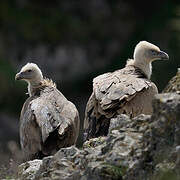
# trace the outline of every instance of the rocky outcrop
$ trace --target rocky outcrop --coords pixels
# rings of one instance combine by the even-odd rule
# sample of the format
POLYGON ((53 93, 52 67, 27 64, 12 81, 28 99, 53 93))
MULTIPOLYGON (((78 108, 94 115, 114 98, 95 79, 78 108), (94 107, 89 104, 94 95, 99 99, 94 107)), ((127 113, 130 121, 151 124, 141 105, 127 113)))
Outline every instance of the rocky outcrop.
POLYGON ((20 177, 22 178, 20 179, 34 179, 35 177, 35 172, 39 170, 40 166, 42 163, 42 161, 40 160, 36 160, 38 159, 35 160, 26 162, 19 166, 19 172, 18 172, 20 177))
POLYGON ((28 162, 20 165, 19 176, 20 179, 31 179, 54 180, 58 179, 67 180, 119 180, 123 179, 128 180, 153 180, 170 179, 175 180, 180 179, 180 101, 180 95, 174 93, 158 94, 153 103, 154 112, 152 116, 144 115, 139 115, 138 117, 131 119, 125 115, 120 115, 116 118, 111 119, 108 137, 102 137, 91 139, 85 142, 82 149, 78 149, 74 146, 67 148, 63 148, 57 152, 54 156, 47 157, 39 161, 35 160, 30 163, 28 162), (38 163, 36 167, 41 167, 36 169, 34 167, 34 163, 38 163), (28 163, 28 171, 24 169, 26 168, 28 163), (30 170, 33 174, 29 174, 30 170), (29 165, 33 162, 32 166, 29 165), (34 169, 31 171, 30 168, 34 169))
POLYGON ((177 73, 168 83, 168 84, 163 91, 163 93, 174 92, 180 93, 180 68, 178 68, 177 73))

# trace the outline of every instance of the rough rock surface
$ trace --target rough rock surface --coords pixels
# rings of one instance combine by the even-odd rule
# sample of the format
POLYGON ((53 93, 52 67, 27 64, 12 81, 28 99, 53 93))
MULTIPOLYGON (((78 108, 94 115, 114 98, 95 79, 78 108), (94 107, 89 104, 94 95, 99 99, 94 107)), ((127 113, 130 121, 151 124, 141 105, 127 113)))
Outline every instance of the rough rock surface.
POLYGON ((174 92, 180 93, 180 68, 178 68, 177 73, 169 82, 168 84, 163 91, 163 93, 174 92))
POLYGON ((20 165, 19 167, 18 176, 21 177, 19 178, 23 180, 24 179, 34 179, 34 176, 36 172, 37 171, 39 170, 41 163, 42 165, 42 160, 37 160, 37 159, 35 160, 26 162, 20 165))
MULTIPOLYGON (((125 115, 120 115, 116 118, 111 119, 108 137, 102 137, 91 139, 85 142, 82 149, 80 150, 73 146, 68 148, 63 148, 57 152, 54 156, 50 156, 43 159, 40 168, 33 171, 31 177, 29 174, 25 169, 26 163, 21 165, 20 168, 19 178, 28 177, 27 179, 54 180, 109 180, 165 180, 167 179, 176 180, 180 179, 180 101, 180 95, 174 93, 158 94, 153 103, 154 112, 152 116, 144 115, 140 115, 132 119, 125 115), (27 172, 28 176, 24 176, 27 172)), ((36 160, 32 161, 38 164, 40 163, 36 160)))

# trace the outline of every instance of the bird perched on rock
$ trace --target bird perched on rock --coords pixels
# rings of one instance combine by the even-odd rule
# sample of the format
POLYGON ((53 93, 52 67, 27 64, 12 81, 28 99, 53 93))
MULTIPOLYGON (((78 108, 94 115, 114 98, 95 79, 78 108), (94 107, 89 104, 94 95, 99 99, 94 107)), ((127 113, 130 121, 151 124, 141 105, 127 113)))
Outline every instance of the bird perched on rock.
POLYGON ((89 138, 107 135, 110 121, 110 117, 111 118, 119 114, 126 114, 130 116, 130 117, 134 117, 140 114, 152 114, 152 107, 151 103, 154 95, 158 93, 158 89, 154 83, 150 81, 150 79, 152 72, 152 67, 151 63, 157 59, 164 60, 169 59, 168 55, 162 51, 156 46, 146 41, 140 41, 136 46, 134 52, 134 59, 128 59, 125 68, 116 71, 111 73, 107 73, 100 75, 93 79, 93 91, 88 101, 86 108, 85 115, 84 126, 85 134, 84 132, 85 139, 89 139, 89 138))
POLYGON ((79 114, 74 104, 67 100, 60 91, 56 88, 56 86, 51 79, 43 78, 42 72, 36 64, 32 63, 27 63, 15 77, 16 80, 25 80, 28 84, 28 90, 29 98, 25 102, 22 109, 20 117, 20 141, 22 149, 24 153, 25 159, 28 160, 37 158, 41 158, 45 156, 54 154, 58 150, 63 147, 67 147, 75 144, 78 136, 79 130, 79 114))

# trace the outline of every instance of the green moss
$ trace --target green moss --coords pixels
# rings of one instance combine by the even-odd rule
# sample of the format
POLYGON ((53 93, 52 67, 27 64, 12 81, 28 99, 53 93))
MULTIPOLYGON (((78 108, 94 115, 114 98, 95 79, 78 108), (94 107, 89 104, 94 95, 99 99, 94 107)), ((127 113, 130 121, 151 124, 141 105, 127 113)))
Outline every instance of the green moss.
POLYGON ((151 179, 154 180, 177 180, 180 178, 178 177, 177 176, 177 175, 174 170, 175 168, 175 164, 172 162, 162 162, 164 163, 159 163, 156 167, 156 175, 151 179))
POLYGON ((127 168, 128 167, 118 166, 112 165, 107 163, 103 163, 102 174, 102 176, 109 176, 113 179, 115 180, 118 179, 122 179, 122 177, 126 174, 127 168))
POLYGON ((172 171, 171 170, 164 172, 162 174, 162 172, 158 174, 155 178, 152 179, 155 180, 179 180, 179 177, 172 171))
POLYGON ((11 167, 1 166, 0 169, 0 179, 7 180, 17 179, 17 173, 16 175, 15 171, 12 170, 11 172, 11 167))

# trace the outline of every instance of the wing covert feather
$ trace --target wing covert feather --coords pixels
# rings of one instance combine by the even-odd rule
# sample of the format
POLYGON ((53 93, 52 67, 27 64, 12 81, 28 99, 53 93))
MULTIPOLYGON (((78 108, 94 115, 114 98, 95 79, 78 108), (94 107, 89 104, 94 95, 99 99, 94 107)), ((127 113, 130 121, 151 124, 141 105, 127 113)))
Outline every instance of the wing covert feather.
POLYGON ((60 136, 65 134, 64 133, 65 129, 69 126, 77 126, 72 128, 76 129, 74 128, 78 127, 78 125, 79 121, 75 122, 73 121, 76 119, 80 119, 75 117, 79 115, 77 115, 77 110, 74 105, 63 96, 58 90, 53 90, 55 91, 50 92, 46 94, 46 93, 42 96, 31 101, 30 106, 31 110, 35 117, 35 119, 41 131, 43 143, 45 142, 48 137, 50 133, 59 128, 58 132, 60 136), (67 111, 68 108, 68 113, 67 111))
POLYGON ((101 75, 94 79, 93 82, 93 90, 96 98, 99 102, 100 105, 103 110, 114 107, 117 103, 118 100, 118 105, 121 106, 121 102, 123 104, 133 98, 136 94, 144 89, 148 89, 151 85, 151 83, 149 83, 147 79, 143 78, 138 78, 137 75, 129 74, 124 74, 120 71, 116 71, 112 73, 106 73, 105 75, 101 75))

